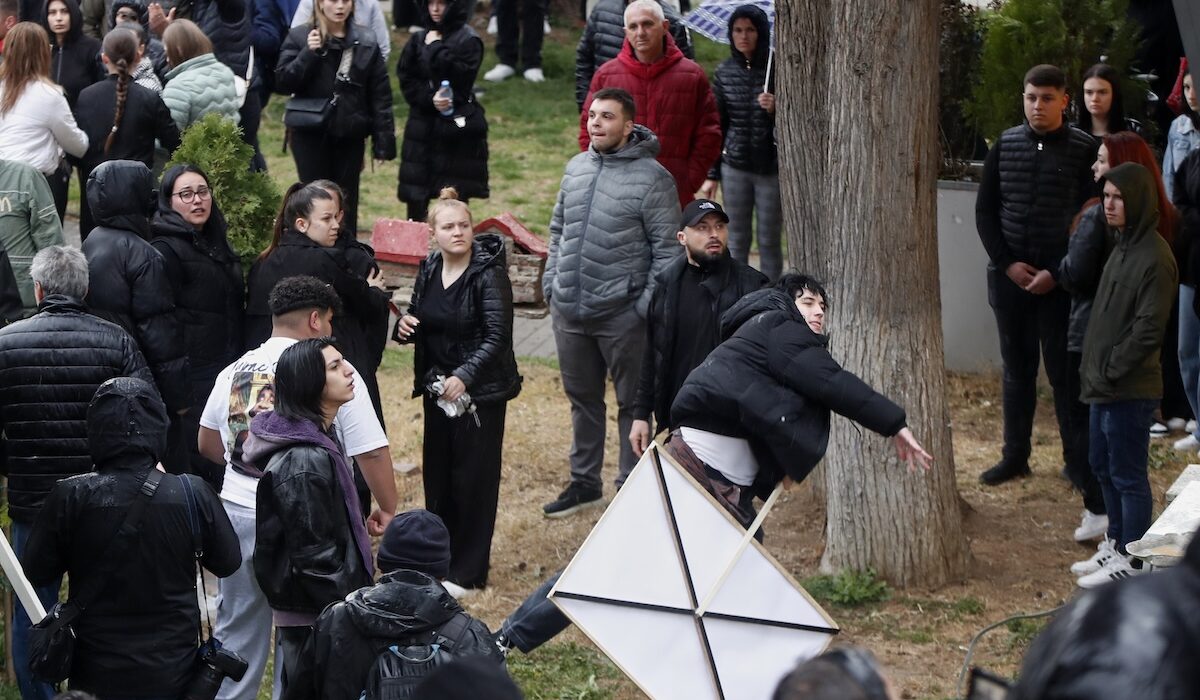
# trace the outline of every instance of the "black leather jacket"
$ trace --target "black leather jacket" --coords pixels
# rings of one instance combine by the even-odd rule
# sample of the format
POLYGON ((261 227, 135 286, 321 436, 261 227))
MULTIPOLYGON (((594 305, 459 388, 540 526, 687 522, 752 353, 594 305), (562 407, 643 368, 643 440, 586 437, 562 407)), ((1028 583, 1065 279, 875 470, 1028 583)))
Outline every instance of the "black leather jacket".
MULTIPOLYGON (((462 380, 473 399, 478 402, 508 401, 518 395, 522 380, 517 368, 512 345, 513 310, 511 284, 508 277, 503 239, 493 234, 476 236, 471 264, 464 274, 465 291, 452 338, 460 362, 456 368, 443 368, 462 380)), ((420 264, 408 313, 419 318, 425 288, 434 273, 441 255, 439 251, 434 251, 420 264)), ((428 363, 423 335, 418 331, 410 340, 415 343, 414 374, 414 397, 422 395, 427 382, 428 363)), ((393 338, 399 342, 408 342, 394 333, 393 338)))

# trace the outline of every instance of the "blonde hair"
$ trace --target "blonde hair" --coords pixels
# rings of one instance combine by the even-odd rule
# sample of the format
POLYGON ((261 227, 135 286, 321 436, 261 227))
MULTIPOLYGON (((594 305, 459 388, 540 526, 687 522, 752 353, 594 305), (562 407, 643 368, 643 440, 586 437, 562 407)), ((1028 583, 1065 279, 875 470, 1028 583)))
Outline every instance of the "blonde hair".
POLYGON ((438 214, 444 209, 448 207, 460 207, 465 210, 469 219, 473 222, 473 217, 469 208, 466 203, 459 200, 457 190, 453 187, 448 186, 441 189, 437 198, 430 206, 427 215, 426 222, 431 228, 435 228, 438 214))
MULTIPOLYGON (((321 7, 321 0, 313 0, 313 22, 320 32, 322 44, 330 34, 328 24, 329 20, 326 17, 321 7)), ((354 2, 351 0, 351 6, 343 26, 348 28, 354 23, 354 2)))
POLYGON ((12 109, 28 85, 39 81, 50 83, 51 56, 49 36, 43 27, 33 22, 20 22, 9 31, 4 42, 4 59, 0 66, 0 83, 3 87, 3 96, 0 100, 0 114, 6 114, 12 109))

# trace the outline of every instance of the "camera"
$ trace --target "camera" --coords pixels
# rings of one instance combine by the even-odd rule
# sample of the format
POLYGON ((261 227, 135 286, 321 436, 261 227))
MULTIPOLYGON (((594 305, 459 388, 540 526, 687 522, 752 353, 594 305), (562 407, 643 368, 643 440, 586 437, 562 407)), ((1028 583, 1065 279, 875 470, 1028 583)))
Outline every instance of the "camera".
POLYGON ((217 639, 211 638, 200 645, 198 654, 197 669, 181 700, 213 700, 226 676, 239 682, 247 671, 248 662, 231 650, 224 648, 217 639))

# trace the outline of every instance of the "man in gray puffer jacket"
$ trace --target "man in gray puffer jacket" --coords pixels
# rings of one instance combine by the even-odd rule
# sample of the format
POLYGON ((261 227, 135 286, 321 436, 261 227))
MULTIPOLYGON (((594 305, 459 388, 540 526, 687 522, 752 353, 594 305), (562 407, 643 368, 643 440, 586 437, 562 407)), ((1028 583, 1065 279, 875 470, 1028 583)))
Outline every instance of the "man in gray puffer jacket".
MULTIPOLYGON (((601 504, 605 422, 605 374, 612 375, 618 406, 618 435, 629 435, 645 337, 645 318, 657 276, 681 251, 675 240, 680 214, 674 179, 655 159, 660 145, 651 130, 634 123, 634 99, 623 89, 598 90, 589 107, 588 130, 592 140, 588 150, 572 158, 566 167, 550 227, 550 249, 543 279, 543 290, 550 308, 564 390, 571 404, 573 440, 570 456, 571 482, 556 501, 543 506, 546 517, 565 517, 585 507, 601 504)), ((618 489, 638 458, 627 441, 620 440, 618 489)))

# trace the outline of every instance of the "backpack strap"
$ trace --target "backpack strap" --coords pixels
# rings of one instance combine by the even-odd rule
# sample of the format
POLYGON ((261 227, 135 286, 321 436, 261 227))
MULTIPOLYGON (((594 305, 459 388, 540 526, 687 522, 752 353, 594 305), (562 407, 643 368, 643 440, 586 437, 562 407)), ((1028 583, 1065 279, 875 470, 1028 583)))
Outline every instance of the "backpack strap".
POLYGON ((461 645, 462 641, 468 630, 472 618, 465 612, 460 610, 449 620, 441 625, 437 630, 437 635, 443 639, 443 647, 451 654, 455 654, 461 645))

